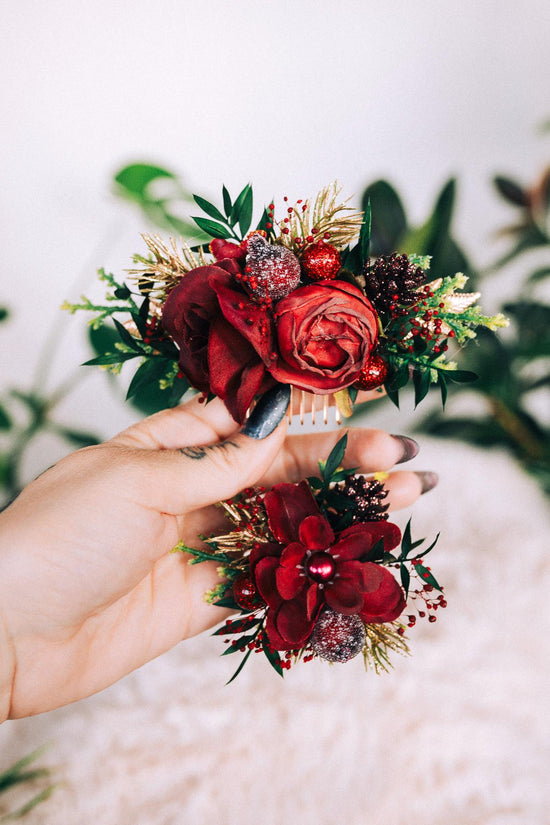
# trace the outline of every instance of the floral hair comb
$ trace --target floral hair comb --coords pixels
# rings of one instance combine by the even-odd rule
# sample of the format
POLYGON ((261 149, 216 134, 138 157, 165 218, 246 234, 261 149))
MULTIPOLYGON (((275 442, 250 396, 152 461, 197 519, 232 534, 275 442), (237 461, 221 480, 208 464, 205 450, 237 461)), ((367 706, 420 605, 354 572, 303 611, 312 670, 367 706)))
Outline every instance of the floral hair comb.
POLYGON ((338 418, 350 415, 359 390, 382 389, 397 404, 399 391, 412 379, 417 404, 423 399, 432 384, 438 385, 444 403, 449 381, 460 383, 475 379, 474 374, 460 370, 446 356, 451 343, 462 345, 475 336, 478 325, 494 329, 507 323, 502 315, 484 316, 477 304, 479 293, 462 293, 467 278, 461 274, 429 281, 429 258, 402 254, 370 259, 370 207, 362 214, 340 201, 336 184, 323 189, 316 198, 285 205, 282 217, 277 219, 274 202, 266 208, 252 231, 253 191, 248 184, 233 202, 225 186, 221 210, 200 196, 194 198, 207 217, 194 218, 200 231, 210 238, 208 244, 194 245, 144 234, 148 255, 135 255, 132 288, 101 270, 100 274, 109 286, 106 305, 97 306, 84 297, 81 304, 64 304, 70 310, 84 309, 96 312, 95 327, 113 315, 119 340, 87 364, 98 364, 116 372, 126 360, 138 359, 142 362, 128 388, 128 398, 154 383, 163 406, 174 406, 191 386, 206 398, 220 397, 236 421, 242 424, 255 399, 277 383, 291 384, 302 423, 306 415, 326 421, 329 405, 334 399, 338 418))
MULTIPOLYGON (((435 383, 445 404, 448 382, 464 383, 477 377, 446 358, 451 345, 463 346, 482 325, 494 330, 507 323, 502 315, 484 316, 476 302, 480 294, 461 292, 467 280, 461 273, 429 281, 429 258, 396 254, 370 259, 370 206, 363 215, 340 201, 336 184, 322 190, 315 199, 286 204, 280 218, 271 202, 252 230, 253 196, 250 184, 233 200, 224 186, 221 209, 198 195, 194 199, 206 216, 194 218, 206 241, 193 245, 144 234, 148 255, 135 255, 131 286, 102 271, 99 276, 108 284, 107 303, 98 306, 87 299, 64 307, 94 311, 96 329, 112 316, 116 338, 101 336, 101 353, 89 362, 118 373, 124 361, 141 360, 128 388, 128 398, 151 391, 158 408, 175 406, 190 387, 200 392, 204 402, 219 396, 237 423, 243 423, 258 397, 279 384, 291 385, 302 424, 306 417, 327 423, 329 405, 334 401, 337 421, 351 413, 359 392, 379 389, 398 405, 400 390, 411 381, 417 405, 435 383)), ((438 539, 422 550, 425 539, 413 541, 409 522, 404 532, 387 520, 386 491, 381 482, 341 468, 347 442, 345 435, 319 467, 319 475, 294 484, 279 483, 271 490, 247 489, 233 500, 219 503, 233 528, 225 535, 202 537, 202 549, 178 546, 193 562, 216 561, 223 579, 206 599, 239 612, 215 633, 227 636, 226 653, 243 653, 236 675, 253 651, 263 653, 280 675, 295 662, 317 658, 343 662, 362 652, 366 666, 387 670, 390 652, 407 653, 406 628, 446 606, 445 595, 424 560, 438 539)))

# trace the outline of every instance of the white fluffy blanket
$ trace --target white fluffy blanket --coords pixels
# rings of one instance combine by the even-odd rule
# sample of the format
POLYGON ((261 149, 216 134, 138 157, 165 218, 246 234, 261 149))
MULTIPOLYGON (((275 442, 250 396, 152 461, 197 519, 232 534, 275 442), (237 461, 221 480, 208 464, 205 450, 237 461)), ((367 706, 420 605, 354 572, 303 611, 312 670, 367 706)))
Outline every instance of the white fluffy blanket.
POLYGON ((54 765, 62 786, 25 821, 32 825, 207 825, 278 825, 282 823, 368 825, 546 825, 550 822, 549 602, 550 580, 548 545, 550 522, 545 501, 534 484, 506 456, 423 439, 421 467, 440 471, 441 484, 415 507, 413 530, 421 537, 442 530, 439 548, 431 555, 433 571, 445 585, 449 605, 434 624, 420 622, 410 633, 412 659, 397 659, 391 675, 364 674, 362 661, 332 666, 315 662, 298 667, 281 680, 259 656, 253 658, 232 686, 223 687, 235 662, 218 656, 223 646, 208 635, 189 641, 96 697, 33 719, 6 723, 0 730, 3 766, 48 740, 52 746, 42 760, 54 765))

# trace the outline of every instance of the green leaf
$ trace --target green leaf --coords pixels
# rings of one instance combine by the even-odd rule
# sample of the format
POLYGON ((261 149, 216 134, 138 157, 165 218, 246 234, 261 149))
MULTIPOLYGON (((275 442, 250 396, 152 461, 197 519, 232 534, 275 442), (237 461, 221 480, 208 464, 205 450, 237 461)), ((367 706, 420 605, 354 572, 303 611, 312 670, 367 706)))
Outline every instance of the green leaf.
POLYGON ((478 380, 478 375, 472 371, 460 370, 445 370, 445 377, 452 382, 461 384, 464 383, 470 383, 478 380))
POLYGON ((227 596, 222 598, 215 601, 214 603, 216 606, 225 607, 236 610, 240 609, 232 596, 227 596))
POLYGON ((263 651, 270 664, 279 675, 284 678, 283 668, 282 667, 280 654, 275 650, 270 650, 264 643, 263 651))
POLYGON ((88 326, 88 335, 89 341, 96 355, 103 355, 107 353, 112 353, 115 347, 115 343, 119 342, 119 337, 115 329, 109 324, 102 324, 96 328, 92 326, 88 326))
POLYGON ((9 316, 9 312, 7 308, 5 307, 0 307, 0 323, 6 320, 9 316))
POLYGON ((405 592, 405 597, 407 597, 409 588, 410 580, 410 573, 407 567, 403 563, 400 566, 400 576, 402 585, 405 592))
POLYGON ((146 197, 146 190, 153 180, 161 178, 166 178, 175 179, 175 175, 171 172, 161 167, 155 165, 136 163, 127 166, 123 168, 115 175, 114 180, 118 184, 135 200, 136 196, 140 199, 146 197))
POLYGON ((240 221, 241 211, 246 200, 248 196, 248 192, 251 191, 251 185, 247 184, 240 193, 237 198, 233 206, 231 214, 229 221, 231 226, 233 226, 240 221))
POLYGON ((529 277, 529 282, 533 283, 537 283, 547 278, 550 274, 550 266, 545 266, 535 270, 529 277))
POLYGON ((441 588, 437 581, 431 572, 424 565, 420 564, 415 564, 415 571, 419 576, 423 583, 428 584, 441 592, 441 588))
POLYGON ((365 264, 369 258, 370 252, 370 247, 372 223, 372 214, 370 197, 368 198, 359 237, 359 242, 362 264, 365 264))
POLYGON ((0 405, 0 430, 7 430, 11 428, 12 424, 12 419, 3 405, 0 405))
POLYGON ((529 201, 528 194, 518 183, 504 176, 495 176, 493 179, 493 183, 501 195, 510 203, 517 206, 523 207, 527 206, 529 201))
POLYGON ((140 353, 136 352, 129 353, 121 352, 116 352, 114 353, 108 353, 89 360, 83 363, 83 366, 105 366, 118 364, 134 358, 139 357, 140 353))
POLYGON ((354 404, 357 398, 358 393, 358 389, 357 388, 352 386, 353 387, 348 387, 348 391, 350 400, 352 404, 354 404))
POLYGON ((447 381, 443 372, 438 372, 438 385, 440 389, 442 406, 444 410, 446 404, 448 393, 447 381))
POLYGON ((376 256, 390 254, 398 249, 401 241, 407 229, 406 215, 400 198, 396 191, 387 181, 379 180, 368 186, 362 197, 362 208, 365 213, 370 202, 372 209, 371 242, 371 255, 376 256))
POLYGON ((249 230, 252 222, 253 204, 253 194, 251 186, 247 192, 241 207, 239 217, 239 227, 242 237, 244 238, 249 230))
POLYGON ((102 440, 95 435, 95 434, 57 425, 54 428, 57 433, 79 448, 100 444, 102 440))
POLYGON ((231 215, 232 207, 232 201, 229 193, 224 184, 222 190, 223 201, 225 214, 228 219, 231 215))
POLYGON ((154 385, 159 393, 161 388, 158 385, 159 380, 165 376, 168 369, 171 366, 172 362, 160 356, 153 356, 144 361, 139 367, 134 375, 127 391, 126 400, 130 399, 138 393, 144 388, 154 385))
POLYGON ((428 393, 431 381, 429 370, 421 370, 415 369, 413 373, 413 378, 415 402, 415 408, 418 406, 428 393))
POLYGON ((401 558, 406 558, 411 550, 412 546, 411 527, 411 519, 409 519, 403 533, 401 544, 401 558))
POLYGON ((264 618, 253 616, 251 617, 246 617, 241 619, 233 620, 230 626, 226 626, 226 623, 220 628, 218 630, 214 631, 212 635, 218 635, 222 636, 241 633, 254 627, 261 623, 264 618))
POLYGON ((244 656, 242 660, 237 669, 229 680, 226 684, 226 686, 235 680, 242 670, 252 652, 251 650, 248 650, 244 656))
POLYGON ((197 195, 193 195, 193 198, 199 207, 208 215, 223 224, 225 224, 225 218, 218 208, 205 199, 197 195))
POLYGON ((134 338, 124 326, 113 317, 113 321, 116 329, 122 342, 139 354, 144 354, 144 350, 142 348, 134 338))
POLYGON ((346 433, 336 444, 333 448, 322 468, 322 474, 326 484, 331 482, 333 476, 342 463, 347 445, 348 437, 346 433))
POLYGON ((225 226, 219 223, 217 223, 211 220, 192 216, 192 218, 199 227, 201 229, 209 235, 214 238, 227 239, 231 237, 231 231, 225 226))
POLYGON ((130 297, 131 293, 130 289, 125 285, 121 286, 122 287, 117 287, 114 291, 114 295, 119 299, 124 300, 130 297))

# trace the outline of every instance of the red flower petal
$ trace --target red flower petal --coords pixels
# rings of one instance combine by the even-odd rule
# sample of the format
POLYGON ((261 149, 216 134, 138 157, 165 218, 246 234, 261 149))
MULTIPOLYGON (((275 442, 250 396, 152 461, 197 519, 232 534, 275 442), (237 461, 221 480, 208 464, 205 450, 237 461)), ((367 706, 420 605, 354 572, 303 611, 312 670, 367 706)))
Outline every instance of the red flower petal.
POLYGON ((294 568, 303 561, 304 557, 306 554, 306 549, 302 543, 294 542, 286 546, 281 554, 280 561, 281 565, 294 568))
POLYGON ((222 317, 218 317, 211 325, 208 346, 208 359, 211 391, 223 399, 230 413, 239 424, 243 422, 247 411, 256 395, 267 390, 274 383, 253 347, 222 317))
POLYGON ((325 589, 325 599, 327 604, 333 609, 340 613, 347 615, 358 613, 363 605, 363 594, 354 581, 346 578, 336 578, 332 584, 325 589))
POLYGON ((281 554, 281 547, 279 544, 271 543, 262 543, 256 545, 251 551, 249 558, 249 562, 252 573, 254 573, 255 566, 260 559, 266 556, 272 556, 279 558, 281 554))
POLYGON ((364 572, 365 564, 355 560, 340 562, 337 565, 337 575, 333 581, 334 585, 341 579, 345 579, 355 584, 356 587, 359 592, 363 592, 365 589, 365 577, 364 572))
POLYGON ((245 293, 221 281, 212 283, 212 287, 216 291, 221 311, 231 326, 243 337, 247 340, 265 363, 268 367, 273 360, 272 355, 275 349, 274 326, 272 317, 263 306, 253 302, 245 293))
POLYGON ((295 567, 285 567, 279 566, 276 571, 275 581, 277 589, 281 597, 285 600, 290 600, 295 598, 301 591, 307 583, 304 573, 299 570, 295 567))
POLYGON ((244 260, 246 256, 246 250, 233 242, 221 239, 214 239, 209 243, 209 248, 213 256, 219 261, 226 259, 244 260))
POLYGON ((321 515, 311 515, 304 519, 299 526, 299 534, 300 542, 310 550, 327 550, 333 543, 335 539, 334 533, 326 518, 321 515))
POLYGON ((299 526, 304 519, 311 515, 320 515, 319 509, 306 480, 298 484, 284 483, 275 485, 272 490, 265 495, 264 503, 268 518, 269 526, 275 538, 283 544, 288 545, 299 540, 299 526))
POLYGON ((258 561, 254 570, 254 576, 258 590, 266 603, 271 607, 277 607, 281 604, 282 600, 276 585, 276 571, 279 565, 278 558, 271 556, 266 556, 258 561))
POLYGON ((282 637, 277 629, 275 622, 276 611, 268 609, 267 614, 265 628, 265 632, 272 648, 276 650, 288 650, 293 648, 294 646, 287 641, 282 637))
POLYGON ((393 579, 389 573, 382 566, 370 562, 362 563, 363 583, 363 589, 365 593, 371 593, 378 590, 382 583, 385 575, 389 575, 393 579))
POLYGON ((406 602, 403 591, 395 579, 389 571, 381 568, 383 575, 379 588, 374 592, 366 594, 363 599, 363 606, 359 614, 366 623, 378 623, 391 622, 398 618, 406 607, 406 602))
POLYGON ((294 599, 294 600, 283 602, 281 606, 277 611, 275 618, 275 626, 281 637, 293 647, 300 647, 307 641, 313 629, 314 620, 308 619, 304 607, 303 600, 294 599))
POLYGON ((346 529, 339 535, 338 544, 332 549, 335 556, 337 552, 342 559, 356 559, 367 553, 383 538, 385 552, 389 552, 400 544, 401 538, 401 533, 397 525, 385 521, 358 523, 346 529))
POLYGON ((315 620, 324 601, 323 592, 316 583, 312 583, 308 588, 306 597, 307 601, 307 618, 315 620))

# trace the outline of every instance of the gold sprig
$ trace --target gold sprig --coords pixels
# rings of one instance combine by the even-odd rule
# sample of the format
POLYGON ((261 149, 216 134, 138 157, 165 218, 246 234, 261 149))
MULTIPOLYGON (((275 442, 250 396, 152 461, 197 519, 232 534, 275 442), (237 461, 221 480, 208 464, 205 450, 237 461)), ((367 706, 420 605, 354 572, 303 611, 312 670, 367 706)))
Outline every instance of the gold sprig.
POLYGON ((287 229, 289 233, 283 233, 277 238, 278 242, 296 252, 302 252, 312 241, 305 242, 307 238, 312 238, 316 241, 321 240, 327 232, 329 236, 328 241, 340 250, 358 238, 363 219, 363 213, 355 211, 352 207, 348 206, 349 199, 340 203, 338 197, 342 189, 335 182, 320 191, 313 202, 307 200, 305 210, 298 203, 288 215, 289 221, 281 227, 287 229), (302 242, 296 243, 296 238, 300 238, 302 242))
POLYGON ((134 256, 134 262, 141 266, 127 270, 129 274, 135 277, 142 292, 162 302, 165 298, 168 291, 175 286, 186 273, 200 266, 208 263, 201 247, 197 256, 185 241, 181 240, 179 249, 175 238, 171 237, 168 244, 158 235, 143 234, 142 236, 151 254, 147 256, 138 255, 134 256))
POLYGON ((366 638, 363 654, 365 669, 373 668, 376 674, 383 672, 389 672, 393 667, 389 657, 390 652, 405 656, 411 654, 406 640, 402 634, 403 626, 397 622, 382 624, 365 624, 366 638))

